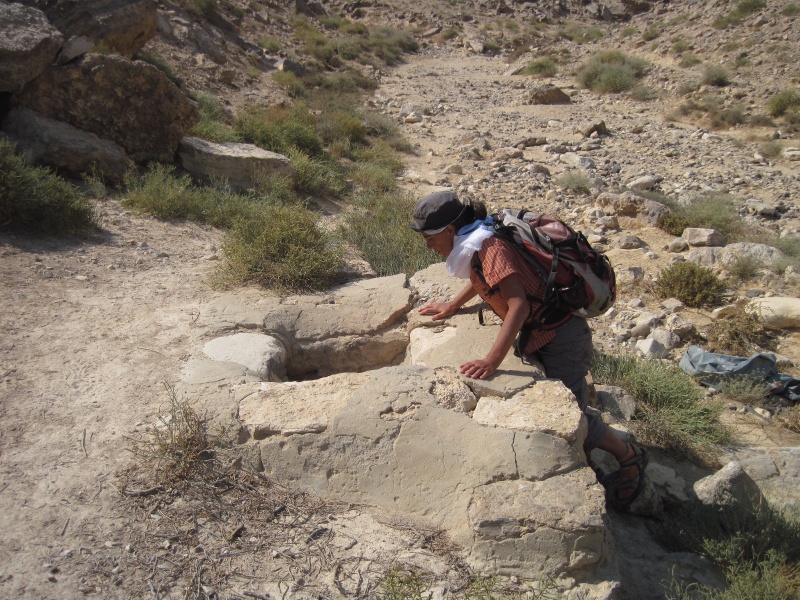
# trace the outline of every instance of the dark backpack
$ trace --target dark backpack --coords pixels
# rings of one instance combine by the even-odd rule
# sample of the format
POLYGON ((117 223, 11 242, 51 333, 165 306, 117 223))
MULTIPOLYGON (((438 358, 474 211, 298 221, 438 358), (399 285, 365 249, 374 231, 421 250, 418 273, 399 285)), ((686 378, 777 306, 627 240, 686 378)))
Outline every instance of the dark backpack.
MULTIPOLYGON (((570 313, 585 318, 601 316, 613 305, 616 295, 615 274, 608 258, 591 247, 583 234, 575 231, 564 222, 552 216, 523 210, 505 209, 492 216, 495 237, 507 240, 532 269, 546 282, 544 297, 528 297, 532 301, 542 305, 523 328, 518 343, 518 351, 525 348, 531 329, 551 329, 563 323, 570 313)), ((476 266, 481 277, 483 277, 478 260, 476 266)))

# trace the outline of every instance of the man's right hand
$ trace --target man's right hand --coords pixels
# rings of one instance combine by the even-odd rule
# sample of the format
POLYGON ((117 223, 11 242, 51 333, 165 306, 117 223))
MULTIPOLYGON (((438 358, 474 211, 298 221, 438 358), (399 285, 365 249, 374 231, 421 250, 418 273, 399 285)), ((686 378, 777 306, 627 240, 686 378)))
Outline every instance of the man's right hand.
POLYGON ((419 314, 424 315, 430 315, 433 320, 438 320, 446 318, 454 314, 458 310, 451 302, 431 302, 421 306, 418 310, 419 314))

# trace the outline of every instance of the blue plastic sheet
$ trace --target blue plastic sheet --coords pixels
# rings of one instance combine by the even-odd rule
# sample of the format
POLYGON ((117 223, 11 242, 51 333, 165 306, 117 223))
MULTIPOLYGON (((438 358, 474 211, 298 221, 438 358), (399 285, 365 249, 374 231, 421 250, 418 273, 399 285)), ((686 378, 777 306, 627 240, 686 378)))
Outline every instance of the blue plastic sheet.
POLYGON ((746 376, 765 381, 769 387, 769 394, 782 396, 793 402, 800 400, 800 380, 790 375, 778 373, 775 357, 769 353, 757 353, 748 358, 707 352, 696 346, 689 346, 685 352, 679 364, 682 370, 695 377, 704 385, 714 386, 725 378, 735 376, 746 376))

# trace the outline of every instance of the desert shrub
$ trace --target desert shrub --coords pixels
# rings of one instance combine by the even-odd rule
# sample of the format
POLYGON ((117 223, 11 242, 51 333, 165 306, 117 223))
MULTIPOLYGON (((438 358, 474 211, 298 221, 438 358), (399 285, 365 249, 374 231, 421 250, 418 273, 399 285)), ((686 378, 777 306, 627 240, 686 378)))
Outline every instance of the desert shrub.
POLYGON ((702 80, 703 84, 719 87, 727 86, 730 82, 730 77, 727 71, 724 67, 717 65, 711 65, 705 69, 702 80))
POLYGON ((245 142, 252 143, 268 150, 286 154, 293 149, 298 149, 312 157, 320 157, 323 153, 323 141, 316 131, 316 119, 304 102, 297 102, 288 108, 278 106, 267 109, 251 108, 239 113, 234 123, 234 129, 245 142))
POLYGON ((542 58, 538 58, 528 63, 521 73, 525 75, 541 78, 552 77, 556 75, 558 70, 556 65, 552 58, 544 57, 542 58))
POLYGON ((764 398, 768 395, 769 389, 769 385, 762 379, 754 377, 744 376, 725 377, 713 386, 720 391, 724 398, 747 405, 759 405, 764 398))
POLYGON ((660 27, 656 24, 651 24, 642 34, 642 40, 647 41, 651 41, 656 39, 661 35, 661 31, 660 27))
POLYGON ((396 151, 401 152, 410 152, 412 148, 409 141, 404 138, 400 129, 395 121, 389 117, 376 111, 365 110, 360 113, 362 121, 367 131, 368 135, 379 138, 391 148, 396 151))
POLYGON ((782 15, 791 17, 800 15, 800 5, 794 3, 790 3, 781 9, 781 13, 782 15))
POLYGON ((459 30, 451 27, 449 27, 442 30, 434 39, 437 43, 443 43, 451 40, 455 38, 460 34, 459 30))
POLYGON ((703 61, 695 54, 691 53, 687 53, 682 56, 678 66, 685 68, 690 68, 697 65, 703 61))
POLYGON ((697 383, 687 374, 674 365, 656 360, 639 358, 625 354, 595 354, 591 370, 595 382, 623 387, 638 400, 637 412, 631 424, 636 436, 646 443, 653 443, 675 452, 704 461, 710 460, 717 453, 716 446, 730 442, 730 433, 717 421, 722 409, 721 404, 703 401, 704 393, 697 383))
POLYGON ((788 111, 800 109, 800 92, 796 89, 784 89, 771 96, 767 102, 767 110, 770 116, 775 117, 780 117, 786 114, 788 111))
POLYGON ((748 121, 748 124, 753 127, 774 127, 775 123, 773 119, 766 115, 755 114, 750 117, 748 121))
POLYGON ((555 182, 558 186, 571 192, 583 195, 588 195, 591 191, 591 181, 587 175, 577 171, 573 171, 566 173, 556 179, 555 182))
POLYGON ((682 39, 678 39, 673 42, 671 48, 672 53, 677 56, 681 55, 692 48, 692 43, 682 39))
POLYGON ((600 93, 619 92, 629 90, 636 84, 637 80, 644 76, 648 68, 648 64, 645 60, 627 55, 618 51, 605 51, 595 55, 580 68, 577 75, 578 80, 581 86, 600 93))
POLYGON ((290 160, 295 172, 295 186, 298 191, 309 195, 338 196, 345 192, 347 185, 341 167, 332 159, 325 156, 312 156, 295 147, 289 149, 286 153, 290 160))
POLYGON ((341 251, 333 239, 319 227, 319 220, 315 214, 298 205, 274 205, 263 207, 257 217, 239 220, 231 230, 223 246, 226 261, 224 279, 225 283, 237 283, 252 282, 284 292, 302 292, 325 289, 331 285, 342 264, 341 251))
POLYGON ((668 512, 665 520, 651 529, 665 546, 674 551, 688 551, 704 555, 724 570, 728 586, 724 591, 702 586, 685 587, 674 581, 671 599, 738 600, 753 599, 796 600, 800 582, 800 521, 796 514, 785 514, 762 499, 754 508, 709 506, 698 503, 684 504, 668 512))
POLYGON ((563 25, 558 31, 559 37, 565 38, 577 43, 585 43, 595 41, 603 37, 603 31, 597 28, 583 25, 578 23, 571 22, 563 25))
POLYGON ((744 225, 737 211, 733 197, 725 193, 717 192, 707 192, 693 197, 691 201, 683 210, 683 214, 691 224, 690 227, 708 228, 715 229, 724 235, 729 241, 738 237, 742 233, 744 225))
POLYGON ((718 111, 713 111, 708 114, 709 122, 712 129, 728 128, 746 122, 746 116, 744 110, 739 106, 725 107, 718 111))
POLYGON ((738 24, 746 17, 765 8, 766 4, 766 0, 740 0, 729 14, 717 18, 713 21, 712 26, 717 29, 725 29, 730 26, 738 24))
POLYGON ((219 143, 240 141, 239 135, 228 125, 231 117, 221 100, 209 93, 195 93, 191 97, 197 103, 200 115, 200 120, 190 131, 191 135, 206 140, 219 143))
POLYGON ((760 270, 764 266, 761 261, 750 255, 744 255, 736 258, 732 263, 726 267, 731 276, 735 278, 739 282, 746 282, 755 278, 758 274, 760 270))
POLYGON ((622 29, 620 33, 621 37, 629 37, 636 34, 638 30, 634 27, 630 26, 622 29))
POLYGON ((299 16, 294 19, 293 24, 297 38, 300 40, 306 53, 323 63, 328 63, 336 54, 336 49, 334 41, 325 36, 309 19, 303 16, 299 16))
POLYGON ((362 39, 357 36, 347 36, 347 37, 340 39, 335 42, 336 50, 339 57, 346 60, 357 60, 362 54, 364 45, 362 39))
POLYGON ((759 154, 765 158, 773 159, 781 156, 782 152, 782 146, 780 143, 773 141, 769 141, 759 145, 758 150, 759 154))
POLYGON ((352 200, 353 209, 347 213, 342 232, 344 238, 358 248, 361 254, 369 263, 379 276, 386 276, 401 273, 412 274, 442 259, 427 248, 420 235, 409 228, 408 224, 416 199, 406 193, 399 192, 379 193, 369 190, 364 190, 355 194, 352 200))
POLYGON ((153 50, 144 48, 137 52, 134 58, 148 63, 160 70, 164 75, 174 83, 178 83, 179 79, 175 74, 169 62, 160 54, 153 50))
POLYGON ((771 330, 765 326, 762 319, 758 315, 746 310, 744 304, 740 303, 708 325, 707 333, 707 349, 712 352, 742 356, 749 356, 756 352, 774 349, 775 345, 771 330))
POLYGON ((269 35, 265 35, 257 38, 257 44, 266 51, 272 54, 276 54, 281 50, 282 46, 281 42, 274 37, 269 35))
POLYGON ((686 81, 688 82, 683 82, 678 86, 676 91, 678 95, 683 96, 696 92, 699 88, 700 84, 694 81, 686 81))
POLYGON ((651 87, 639 84, 635 86, 630 90, 629 97, 634 100, 641 101, 650 101, 656 99, 658 95, 657 91, 651 87))
POLYGON ((781 420, 788 429, 797 433, 800 433, 800 404, 796 404, 795 406, 788 408, 782 416, 781 420))
POLYGON ((382 60, 385 64, 390 66, 396 64, 404 53, 416 52, 419 47, 418 42, 409 34, 389 26, 380 26, 371 31, 367 43, 369 50, 378 58, 382 60))
POLYGON ((155 165, 141 177, 132 171, 127 174, 125 180, 127 194, 123 202, 127 206, 139 211, 147 213, 161 219, 188 219, 218 227, 229 227, 237 220, 249 214, 260 201, 258 197, 234 192, 224 185, 216 186, 206 186, 195 184, 189 174, 175 175, 173 166, 155 165))
POLYGON ((695 307, 706 305, 717 305, 721 303, 725 285, 714 272, 709 269, 688 261, 681 261, 663 269, 659 272, 656 284, 656 291, 659 297, 666 298, 675 297, 688 306, 695 307))
POLYGON ((659 215, 656 223, 657 227, 668 233, 678 237, 681 236, 685 228, 690 227, 689 220, 679 212, 671 211, 659 215))
POLYGON ((289 96, 296 99, 299 98, 304 98, 308 93, 305 82, 294 73, 287 71, 274 71, 271 76, 273 80, 277 85, 285 90, 289 96))
POLYGON ((193 11, 202 16, 206 17, 210 15, 217 10, 218 6, 218 0, 192 0, 192 5, 193 11))
POLYGON ((73 185, 44 167, 33 167, 26 165, 21 156, 17 155, 13 143, 0 137, 0 228, 9 228, 54 235, 83 235, 96 227, 95 211, 92 202, 73 185))
POLYGON ((208 428, 206 419, 201 415, 187 402, 178 400, 174 388, 165 384, 169 400, 169 407, 153 428, 151 438, 135 441, 131 448, 134 455, 153 466, 156 481, 162 485, 171 485, 183 480, 189 479, 201 472, 214 458, 214 444, 208 428))
POLYGON ((324 142, 329 143, 335 140, 347 139, 352 144, 365 143, 367 132, 366 128, 359 118, 352 110, 348 111, 344 110, 336 110, 329 112, 324 112, 317 116, 317 129, 319 134, 324 142))

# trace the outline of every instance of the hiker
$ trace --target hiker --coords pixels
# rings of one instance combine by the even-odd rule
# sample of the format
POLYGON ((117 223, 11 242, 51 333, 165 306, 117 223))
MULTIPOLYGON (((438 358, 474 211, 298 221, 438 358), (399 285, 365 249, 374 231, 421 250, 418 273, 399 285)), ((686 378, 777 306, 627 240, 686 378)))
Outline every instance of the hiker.
MULTIPOLYGON (((437 321, 449 317, 478 294, 503 321, 497 337, 485 357, 470 360, 460 365, 460 372, 470 378, 485 379, 495 372, 513 345, 520 329, 539 305, 528 297, 543 297, 545 282, 539 274, 529 267, 506 240, 494 236, 488 220, 486 207, 480 202, 462 203, 453 191, 447 190, 433 193, 423 198, 415 207, 410 227, 421 234, 429 248, 446 258, 446 265, 450 275, 470 280, 461 292, 448 302, 429 302, 417 310, 437 321)), ((598 478, 608 491, 609 501, 620 509, 630 505, 641 492, 648 458, 647 451, 633 443, 626 443, 609 427, 593 414, 587 412, 588 392, 585 378, 590 366, 593 349, 591 331, 585 319, 566 312, 553 328, 533 330, 522 352, 542 364, 547 377, 561 380, 574 394, 588 421, 589 429, 584 447, 587 457, 593 448, 599 448, 615 456, 621 467, 617 472, 604 476, 598 471, 598 478)))

